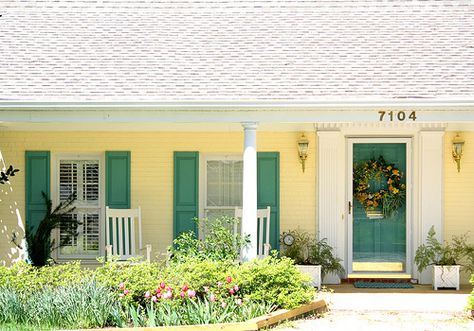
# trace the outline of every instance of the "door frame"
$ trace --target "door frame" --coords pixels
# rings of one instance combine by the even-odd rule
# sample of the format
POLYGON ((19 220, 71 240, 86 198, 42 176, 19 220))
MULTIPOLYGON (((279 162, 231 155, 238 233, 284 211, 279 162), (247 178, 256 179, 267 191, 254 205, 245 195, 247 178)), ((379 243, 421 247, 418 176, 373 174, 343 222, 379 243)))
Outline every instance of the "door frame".
POLYGON ((353 264, 353 213, 349 213, 349 202, 353 207, 353 145, 357 143, 371 143, 375 144, 398 143, 402 143, 406 144, 406 233, 406 249, 405 270, 402 274, 412 274, 412 263, 411 259, 412 241, 411 237, 413 225, 413 173, 414 169, 413 164, 413 137, 346 137, 346 206, 345 211, 347 223, 347 271, 349 275, 354 273, 352 268, 353 264))

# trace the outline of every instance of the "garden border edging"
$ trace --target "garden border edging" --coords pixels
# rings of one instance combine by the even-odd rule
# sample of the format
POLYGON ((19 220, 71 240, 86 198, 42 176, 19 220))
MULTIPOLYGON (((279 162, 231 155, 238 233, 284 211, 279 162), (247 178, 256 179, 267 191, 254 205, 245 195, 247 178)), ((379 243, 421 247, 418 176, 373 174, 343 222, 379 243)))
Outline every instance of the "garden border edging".
POLYGON ((224 323, 201 325, 164 326, 156 327, 126 328, 115 328, 93 329, 84 329, 79 331, 150 331, 174 330, 179 331, 195 331, 204 330, 209 331, 214 330, 237 331, 253 331, 261 329, 288 319, 292 319, 298 316, 317 311, 322 311, 327 309, 327 302, 323 299, 318 299, 309 303, 290 310, 286 309, 280 309, 271 313, 243 322, 237 323, 224 323))

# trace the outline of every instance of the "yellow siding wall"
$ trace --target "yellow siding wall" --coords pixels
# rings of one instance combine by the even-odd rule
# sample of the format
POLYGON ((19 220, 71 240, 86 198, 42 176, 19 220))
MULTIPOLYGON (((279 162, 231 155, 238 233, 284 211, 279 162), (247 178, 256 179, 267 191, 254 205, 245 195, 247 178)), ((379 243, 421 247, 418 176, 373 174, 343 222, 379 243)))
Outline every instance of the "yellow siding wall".
MULTIPOLYGON (((155 253, 164 252, 172 239, 173 199, 173 151, 198 151, 202 153, 241 153, 243 148, 243 132, 207 133, 183 132, 17 132, 0 132, 0 149, 7 164, 12 164, 21 170, 13 180, 11 187, 7 185, 0 186, 0 261, 10 261, 17 256, 14 247, 10 242, 10 236, 13 230, 18 230, 15 209, 19 210, 21 217, 24 218, 25 195, 24 190, 25 150, 48 150, 52 153, 95 153, 110 150, 129 150, 132 154, 132 207, 141 206, 144 231, 143 237, 144 243, 152 243, 155 253)), ((288 132, 258 132, 257 137, 258 151, 280 151, 280 219, 281 231, 297 227, 314 232, 316 228, 315 145, 315 133, 307 133, 310 144, 310 154, 307 161, 305 174, 302 172, 298 157, 296 143, 300 133, 288 132)))
MULTIPOLYGON (((445 240, 450 240, 453 235, 461 235, 469 232, 469 239, 470 243, 474 244, 474 132, 464 132, 461 134, 466 142, 463 149, 463 155, 461 161, 461 170, 458 174, 456 165, 452 157, 452 140, 456 134, 455 132, 447 132, 445 139, 445 215, 444 236, 445 240)), ((462 283, 468 283, 468 276, 463 272, 462 283)))

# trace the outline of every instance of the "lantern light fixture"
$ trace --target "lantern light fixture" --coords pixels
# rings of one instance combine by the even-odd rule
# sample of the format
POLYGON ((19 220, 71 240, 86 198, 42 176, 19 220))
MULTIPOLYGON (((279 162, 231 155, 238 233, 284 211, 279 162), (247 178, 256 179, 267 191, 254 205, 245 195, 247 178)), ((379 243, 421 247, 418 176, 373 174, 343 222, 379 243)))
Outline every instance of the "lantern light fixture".
POLYGON ((453 158, 457 165, 457 169, 459 173, 460 171, 460 163, 463 152, 463 146, 465 142, 459 135, 459 133, 458 132, 452 141, 452 154, 453 158))
POLYGON ((298 147, 298 151, 301 164, 302 164, 302 169, 304 173, 305 170, 305 162, 307 158, 308 154, 308 151, 309 141, 303 133, 300 138, 299 138, 297 143, 298 147))

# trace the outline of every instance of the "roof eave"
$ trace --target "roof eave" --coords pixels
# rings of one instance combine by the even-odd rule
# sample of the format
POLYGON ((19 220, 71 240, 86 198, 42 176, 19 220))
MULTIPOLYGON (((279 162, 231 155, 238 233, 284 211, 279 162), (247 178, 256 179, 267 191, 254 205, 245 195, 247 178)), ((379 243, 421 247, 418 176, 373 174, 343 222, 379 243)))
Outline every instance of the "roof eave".
POLYGON ((447 98, 427 99, 411 98, 397 99, 329 100, 302 101, 284 100, 216 101, 188 101, 166 102, 134 101, 88 101, 82 102, 70 101, 0 101, 0 110, 40 110, 88 110, 92 111, 97 110, 135 110, 174 111, 225 111, 238 110, 242 111, 269 110, 300 110, 357 109, 363 109, 410 108, 436 110, 474 108, 474 96, 467 98, 447 98))

